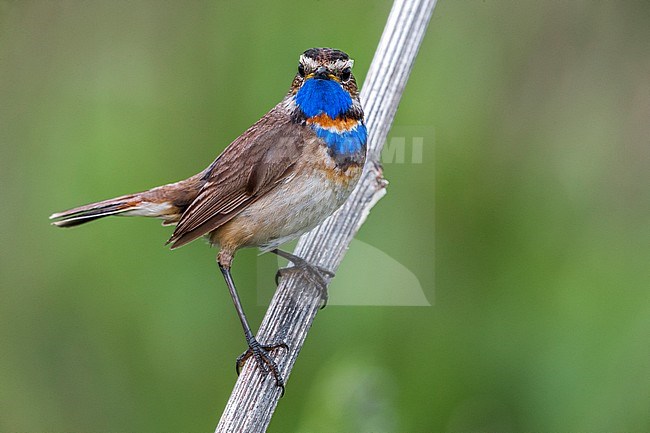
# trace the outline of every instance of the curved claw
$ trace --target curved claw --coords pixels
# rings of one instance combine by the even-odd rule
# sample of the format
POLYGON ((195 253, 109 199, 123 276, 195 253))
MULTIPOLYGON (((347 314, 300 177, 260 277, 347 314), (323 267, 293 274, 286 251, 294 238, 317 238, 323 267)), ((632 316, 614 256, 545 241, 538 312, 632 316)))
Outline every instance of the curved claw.
POLYGON ((328 301, 327 280, 332 278, 336 275, 327 269, 317 265, 314 265, 299 257, 289 253, 277 249, 272 251, 273 252, 278 255, 285 258, 293 263, 293 267, 283 268, 279 269, 276 273, 275 278, 276 285, 279 285, 279 279, 289 274, 300 272, 306 279, 316 287, 323 303, 321 307, 322 310, 326 306, 328 301))
POLYGON ((269 345, 261 345, 254 337, 249 343, 249 348, 236 359, 236 369, 237 375, 239 375, 242 367, 248 359, 252 356, 255 360, 257 364, 264 373, 272 373, 276 382, 276 386, 281 387, 281 398, 284 394, 285 390, 283 377, 280 373, 277 365, 269 353, 272 350, 279 348, 289 349, 287 344, 283 342, 269 345))

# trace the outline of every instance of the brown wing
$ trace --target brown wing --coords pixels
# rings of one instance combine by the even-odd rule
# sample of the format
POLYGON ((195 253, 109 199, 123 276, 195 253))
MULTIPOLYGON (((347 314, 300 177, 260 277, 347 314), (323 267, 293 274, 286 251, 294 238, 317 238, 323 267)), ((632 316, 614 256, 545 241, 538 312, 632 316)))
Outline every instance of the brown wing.
POLYGON ((223 225, 252 203, 290 176, 304 147, 306 128, 292 122, 282 107, 277 106, 228 146, 204 173, 206 182, 196 198, 185 211, 168 243, 172 243, 172 248, 177 248, 223 225))

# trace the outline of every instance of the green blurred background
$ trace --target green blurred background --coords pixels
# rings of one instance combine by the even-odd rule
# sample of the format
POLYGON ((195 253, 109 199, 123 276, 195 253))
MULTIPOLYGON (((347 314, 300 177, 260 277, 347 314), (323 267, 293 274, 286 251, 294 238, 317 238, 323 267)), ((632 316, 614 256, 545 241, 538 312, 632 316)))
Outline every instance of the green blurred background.
MULTIPOLYGON (((390 255, 418 278, 431 307, 332 306, 319 313, 271 424, 270 432, 645 432, 650 431, 650 25, 650 2, 441 1, 436 9, 395 121, 395 130, 407 138, 407 162, 384 165, 390 187, 357 236, 360 241, 390 255), (410 163, 410 131, 425 131, 422 163, 410 163)), ((162 245, 172 231, 151 220, 117 218, 66 232, 48 225, 49 214, 69 207, 178 180, 201 170, 232 140, 285 95, 302 51, 313 46, 335 46, 352 54, 358 80, 362 83, 390 8, 390 2, 322 2, 116 1, 0 1, 0 188, 2 212, 0 264, 0 431, 5 432, 212 432, 235 381, 234 359, 245 347, 230 297, 214 262, 214 252, 200 241, 172 253, 162 245)), ((257 284, 272 288, 272 275, 262 282, 256 276, 257 252, 240 252, 234 272, 250 319, 257 326, 266 309, 257 302, 257 284)), ((368 256, 350 254, 331 292, 362 290, 356 277, 373 268, 368 256)))

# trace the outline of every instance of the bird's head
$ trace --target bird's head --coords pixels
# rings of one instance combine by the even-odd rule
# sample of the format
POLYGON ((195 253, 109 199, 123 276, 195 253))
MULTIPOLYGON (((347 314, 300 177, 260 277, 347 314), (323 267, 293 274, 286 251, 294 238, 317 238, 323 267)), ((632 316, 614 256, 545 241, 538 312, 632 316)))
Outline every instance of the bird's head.
POLYGON ((352 73, 353 61, 346 53, 335 49, 327 48, 310 48, 300 56, 297 72, 291 87, 290 94, 293 98, 296 105, 307 118, 324 114, 334 119, 359 107, 357 83, 352 73))

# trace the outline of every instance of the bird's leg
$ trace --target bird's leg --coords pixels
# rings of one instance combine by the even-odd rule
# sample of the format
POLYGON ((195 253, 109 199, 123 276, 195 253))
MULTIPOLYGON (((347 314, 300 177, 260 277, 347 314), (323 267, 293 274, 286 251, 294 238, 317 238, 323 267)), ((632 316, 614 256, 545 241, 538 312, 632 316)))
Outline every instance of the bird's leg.
POLYGON ((225 264, 218 260, 219 266, 228 287, 244 331, 245 336, 248 346, 248 350, 238 357, 236 361, 236 370, 238 375, 245 362, 252 356, 256 361, 259 367, 266 373, 271 372, 276 380, 276 385, 281 388, 282 394, 284 396, 284 381, 279 371, 277 364, 270 355, 268 351, 281 347, 288 350, 287 344, 283 342, 269 345, 263 345, 259 343, 253 334, 247 320, 244 312, 230 272, 230 260, 224 260, 225 264))
POLYGON ((282 268, 277 271, 275 278, 277 285, 280 277, 283 277, 291 273, 299 272, 317 288, 320 297, 323 303, 321 309, 327 305, 328 297, 327 283, 329 279, 335 277, 334 273, 320 266, 314 265, 299 257, 290 253, 277 249, 273 249, 271 252, 292 262, 293 266, 286 268, 282 268))

